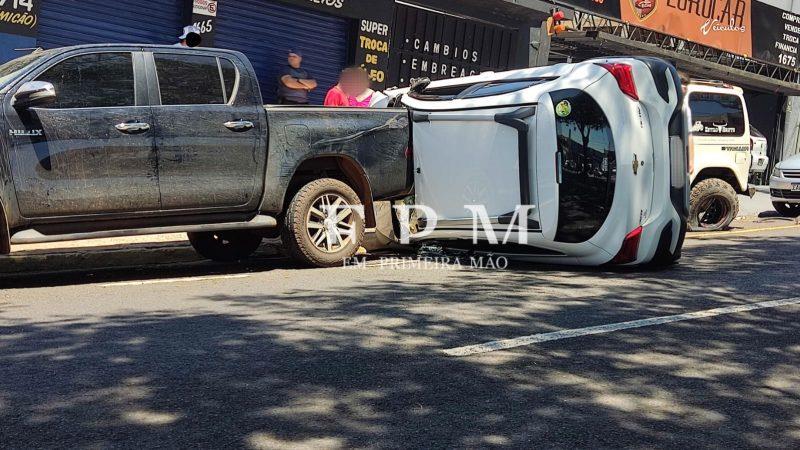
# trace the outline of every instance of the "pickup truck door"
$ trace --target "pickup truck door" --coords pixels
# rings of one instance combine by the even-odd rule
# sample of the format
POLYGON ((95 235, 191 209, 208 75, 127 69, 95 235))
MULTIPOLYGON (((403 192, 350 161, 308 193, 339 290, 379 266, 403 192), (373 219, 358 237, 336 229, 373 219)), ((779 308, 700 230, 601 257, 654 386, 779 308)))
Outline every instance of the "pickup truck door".
POLYGON ((153 112, 162 206, 164 210, 209 210, 224 208, 226 212, 233 210, 256 210, 261 199, 266 155, 265 131, 261 123, 266 114, 257 95, 246 65, 229 54, 216 55, 208 49, 196 52, 172 52, 165 50, 146 54, 150 68, 152 108, 153 112))
POLYGON ((140 53, 119 49, 113 51, 70 54, 38 70, 25 81, 45 81, 54 84, 57 98, 54 104, 44 107, 17 108, 13 107, 13 95, 6 96, 4 110, 13 148, 11 154, 13 176, 21 215, 30 218, 81 216, 131 212, 156 211, 160 208, 157 172, 150 109, 147 105, 145 86, 137 83, 143 78, 138 76, 140 53))

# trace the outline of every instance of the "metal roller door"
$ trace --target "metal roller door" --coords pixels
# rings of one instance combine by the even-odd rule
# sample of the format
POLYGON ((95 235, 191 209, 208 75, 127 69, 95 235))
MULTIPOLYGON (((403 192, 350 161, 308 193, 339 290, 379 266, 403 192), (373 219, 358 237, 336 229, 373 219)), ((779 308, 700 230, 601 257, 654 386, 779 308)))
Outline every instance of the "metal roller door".
POLYGON ((279 72, 286 63, 288 49, 300 49, 304 54, 303 66, 319 82, 319 88, 310 95, 311 104, 322 105, 327 90, 338 82, 339 72, 347 65, 349 20, 306 9, 260 0, 227 0, 219 3, 216 25, 215 46, 240 51, 247 55, 254 65, 261 87, 265 103, 275 103, 279 72))
POLYGON ((122 1, 96 0, 42 0, 40 16, 38 46, 45 48, 52 48, 71 45, 99 43, 133 43, 172 44, 176 42, 182 27, 183 0, 122 1))

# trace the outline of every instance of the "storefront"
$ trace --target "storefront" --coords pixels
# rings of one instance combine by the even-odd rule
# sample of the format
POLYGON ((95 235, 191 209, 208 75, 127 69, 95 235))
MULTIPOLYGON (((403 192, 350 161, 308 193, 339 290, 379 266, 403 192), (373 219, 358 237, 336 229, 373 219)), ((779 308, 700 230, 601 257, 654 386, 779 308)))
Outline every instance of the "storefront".
POLYGON ((575 12, 569 15, 570 30, 552 37, 545 47, 549 47, 548 63, 583 60, 606 55, 648 54, 670 60, 680 69, 697 78, 725 81, 743 88, 752 124, 768 138, 770 158, 773 164, 798 151, 787 146, 786 131, 800 125, 787 119, 789 99, 800 94, 800 15, 754 0, 650 0, 646 1, 632 0, 564 0, 562 4, 575 12))
POLYGON ((274 102, 278 76, 289 49, 304 52, 304 67, 319 81, 320 87, 311 97, 312 102, 320 104, 327 89, 335 84, 342 68, 357 64, 367 70, 376 88, 407 85, 415 76, 436 79, 528 66, 529 29, 544 20, 546 14, 502 0, 465 0, 458 2, 435 0, 410 1, 378 0, 156 0, 145 2, 112 2, 97 0, 9 0, 0 5, 0 36, 6 36, 0 43, 0 63, 24 53, 13 49, 38 47, 47 48, 80 44, 109 42, 174 43, 183 25, 194 24, 203 32, 203 45, 240 50, 249 57, 257 71, 265 101, 274 102))

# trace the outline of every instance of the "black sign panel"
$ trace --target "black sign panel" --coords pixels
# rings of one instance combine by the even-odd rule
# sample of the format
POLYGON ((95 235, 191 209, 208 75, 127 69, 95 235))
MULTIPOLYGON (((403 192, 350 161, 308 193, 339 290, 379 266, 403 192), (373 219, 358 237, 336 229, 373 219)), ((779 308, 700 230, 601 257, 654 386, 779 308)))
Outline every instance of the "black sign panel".
POLYGON ((5 33, 18 35, 35 37, 37 33, 40 5, 41 0, 0 0, 0 33, 5 33))
POLYGON ((394 2, 391 0, 281 0, 283 2, 327 12, 333 15, 360 19, 363 18, 369 18, 389 22, 391 18, 391 15, 394 2))
POLYGON ((395 27, 393 43, 394 48, 390 71, 389 83, 393 85, 406 86, 412 78, 426 77, 432 79, 454 78, 478 74, 488 70, 505 70, 515 67, 519 31, 478 21, 462 18, 398 4, 396 11, 395 27))
POLYGON ((753 58, 760 60, 793 68, 800 68, 800 15, 771 6, 757 1, 753 1, 751 18, 752 24, 752 36, 753 58))
POLYGON ((617 19, 621 18, 621 2, 633 1, 631 0, 556 0, 556 3, 570 6, 580 10, 597 14, 608 18, 617 19))
MULTIPOLYGON (((202 38, 201 46, 209 47, 213 46, 216 24, 216 18, 219 1, 213 0, 193 0, 192 4, 191 19, 191 23, 200 31, 202 38)), ((231 0, 226 0, 230 2, 231 0)))
POLYGON ((390 31, 389 25, 381 22, 370 20, 360 20, 359 25, 356 47, 356 63, 365 69, 368 73, 373 83, 373 89, 383 89, 385 85, 389 59, 390 31))

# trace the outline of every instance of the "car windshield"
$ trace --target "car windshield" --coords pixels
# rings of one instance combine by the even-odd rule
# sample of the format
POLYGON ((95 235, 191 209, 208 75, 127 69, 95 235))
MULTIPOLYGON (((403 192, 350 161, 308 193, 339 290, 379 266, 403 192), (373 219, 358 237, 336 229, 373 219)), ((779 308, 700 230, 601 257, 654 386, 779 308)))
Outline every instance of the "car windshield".
POLYGON ((49 52, 39 51, 23 56, 0 65, 0 89, 3 89, 9 82, 15 78, 15 75, 26 67, 44 56, 48 55, 49 52))

